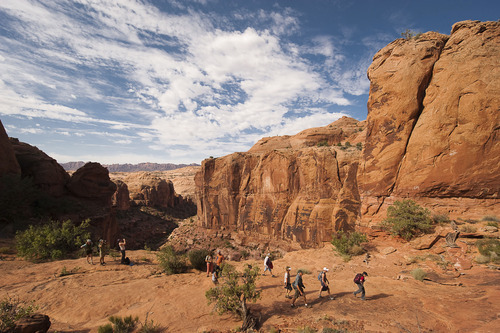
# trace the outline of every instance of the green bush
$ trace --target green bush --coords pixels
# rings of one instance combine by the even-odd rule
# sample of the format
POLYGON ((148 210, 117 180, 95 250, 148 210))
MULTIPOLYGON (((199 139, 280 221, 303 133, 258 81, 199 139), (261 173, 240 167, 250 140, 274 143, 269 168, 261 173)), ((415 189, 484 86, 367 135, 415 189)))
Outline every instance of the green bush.
POLYGON ((448 216, 449 215, 441 214, 435 214, 431 216, 434 223, 439 224, 443 224, 451 222, 448 216))
POLYGON ((205 294, 209 304, 214 303, 216 311, 220 314, 229 313, 237 315, 241 318, 243 322, 242 331, 246 331, 249 329, 254 329, 257 324, 256 318, 251 315, 250 311, 245 302, 256 302, 260 297, 262 291, 257 288, 256 281, 260 275, 258 267, 254 267, 247 265, 242 273, 238 272, 231 264, 225 264, 222 272, 223 282, 215 287, 208 290, 205 294))
POLYGON ((27 304, 11 297, 7 297, 0 301, 0 332, 10 332, 15 326, 15 322, 19 319, 28 316, 32 314, 36 311, 37 307, 33 303, 27 304))
POLYGON ((363 147, 361 142, 359 142, 356 144, 356 148, 359 150, 362 150, 363 147))
POLYGON ((426 273, 423 269, 418 268, 411 271, 411 275, 417 280, 422 281, 424 280, 427 274, 426 273))
POLYGON ((477 228, 473 226, 469 225, 464 225, 460 227, 460 231, 464 232, 465 233, 475 233, 477 230, 477 228))
POLYGON ((430 211, 418 205, 412 200, 405 200, 401 201, 395 201, 393 205, 388 208, 387 213, 387 218, 382 222, 382 226, 393 234, 401 236, 404 240, 409 240, 418 235, 431 229, 431 224, 430 211))
POLYGON ((337 252, 341 255, 348 259, 353 255, 359 255, 365 252, 360 245, 368 240, 365 234, 357 232, 345 232, 341 230, 334 234, 333 234, 331 242, 337 252))
POLYGON ((321 141, 317 143, 317 147, 323 147, 328 146, 328 143, 325 139, 324 141, 321 141))
POLYGON ((138 321, 138 317, 133 318, 132 316, 128 316, 123 318, 116 316, 112 316, 107 319, 113 324, 107 324, 98 328, 98 333, 129 333, 133 332, 137 325, 138 321))
POLYGON ((407 40, 414 39, 419 39, 422 34, 423 33, 417 32, 416 32, 410 29, 406 29, 405 31, 401 33, 401 37, 407 40))
POLYGON ((89 226, 89 220, 85 220, 78 227, 69 220, 63 222, 51 221, 46 224, 35 226, 31 225, 28 229, 22 232, 18 231, 16 235, 16 244, 18 255, 29 260, 60 259, 66 257, 71 253, 79 249, 84 240, 90 237, 88 230, 89 226))
POLYGON ((492 226, 498 228, 499 226, 498 222, 491 221, 487 223, 487 226, 492 226))
POLYGON ((203 249, 201 250, 192 250, 188 252, 188 257, 191 264, 193 268, 194 268, 201 271, 206 271, 206 267, 207 267, 205 260, 206 256, 210 254, 210 251, 203 249))
POLYGON ((476 245, 480 254, 490 259, 489 260, 489 261, 498 262, 500 261, 500 240, 496 239, 488 238, 490 239, 483 239, 476 241, 476 245))
POLYGON ((160 264, 159 264, 163 271, 167 273, 168 275, 182 273, 187 270, 187 266, 184 258, 180 255, 176 253, 172 246, 166 246, 161 249, 157 255, 160 264))

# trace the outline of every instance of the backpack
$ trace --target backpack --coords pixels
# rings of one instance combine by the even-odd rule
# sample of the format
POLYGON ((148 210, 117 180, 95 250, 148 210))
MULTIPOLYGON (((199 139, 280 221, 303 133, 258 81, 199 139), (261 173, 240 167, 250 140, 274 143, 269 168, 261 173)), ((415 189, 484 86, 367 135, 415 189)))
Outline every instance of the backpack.
POLYGON ((323 272, 320 272, 318 276, 318 280, 321 281, 322 281, 322 276, 323 272))
POLYGON ((357 283, 361 283, 361 280, 362 274, 358 273, 358 275, 357 273, 354 279, 354 283, 359 284, 357 283))

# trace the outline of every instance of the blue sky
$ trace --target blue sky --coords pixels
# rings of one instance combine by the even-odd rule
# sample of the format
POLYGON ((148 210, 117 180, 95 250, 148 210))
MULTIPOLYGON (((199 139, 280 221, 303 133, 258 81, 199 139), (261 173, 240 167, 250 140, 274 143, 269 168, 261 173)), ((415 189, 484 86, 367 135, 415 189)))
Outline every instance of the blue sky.
POLYGON ((201 0, 41 0, 0 0, 0 118, 10 136, 38 147, 61 163, 82 160, 106 164, 151 162, 164 163, 200 163, 204 158, 248 150, 256 141, 265 136, 295 134, 304 129, 326 125, 345 115, 361 120, 366 119, 369 84, 366 72, 373 56, 378 50, 397 38, 408 28, 418 32, 437 31, 449 35, 453 23, 468 19, 487 21, 499 19, 500 1, 435 1, 247 0, 243 1, 201 0))

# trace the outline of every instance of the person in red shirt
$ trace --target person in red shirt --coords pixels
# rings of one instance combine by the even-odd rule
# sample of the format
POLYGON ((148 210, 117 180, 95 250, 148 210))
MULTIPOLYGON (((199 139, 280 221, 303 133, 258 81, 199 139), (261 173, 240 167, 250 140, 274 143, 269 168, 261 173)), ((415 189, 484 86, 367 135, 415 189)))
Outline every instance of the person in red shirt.
POLYGON ((361 293, 361 300, 365 301, 365 292, 364 283, 366 279, 366 276, 368 276, 367 272, 363 272, 363 273, 357 273, 354 279, 354 283, 358 286, 358 290, 352 293, 356 296, 359 293, 361 293))

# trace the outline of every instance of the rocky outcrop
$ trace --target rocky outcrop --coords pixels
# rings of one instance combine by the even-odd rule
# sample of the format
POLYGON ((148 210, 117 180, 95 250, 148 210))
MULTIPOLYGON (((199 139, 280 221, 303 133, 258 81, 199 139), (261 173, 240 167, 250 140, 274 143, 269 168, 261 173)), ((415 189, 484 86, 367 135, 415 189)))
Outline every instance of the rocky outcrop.
POLYGON ((1 155, 0 164, 0 177, 7 174, 21 174, 21 169, 17 160, 13 149, 6 132, 1 121, 0 122, 0 157, 1 155))
POLYGON ((433 33, 424 34, 419 38, 408 40, 399 39, 377 53, 368 72, 371 83, 368 109, 366 146, 358 173, 358 178, 363 204, 362 210, 364 223, 368 224, 379 221, 384 216, 387 205, 400 198, 412 198, 435 211, 448 214, 452 217, 478 218, 499 212, 500 168, 500 144, 499 140, 500 118, 500 22, 463 21, 455 24, 449 37, 433 33))
POLYGON ((130 207, 130 199, 129 192, 127 184, 120 180, 115 180, 114 182, 117 188, 112 197, 112 205, 117 208, 115 209, 122 210, 128 210, 130 207))
POLYGON ((116 190, 116 186, 110 179, 108 170, 100 165, 99 163, 95 163, 89 162, 72 174, 71 178, 67 186, 70 192, 77 197, 87 199, 98 202, 100 202, 107 206, 111 206, 111 197, 116 190))
POLYGON ((34 314, 29 316, 21 318, 15 322, 15 326, 13 330, 14 333, 44 333, 48 331, 51 325, 50 319, 47 315, 39 314, 34 314))
POLYGON ((346 148, 346 141, 354 142, 363 136, 363 123, 346 117, 325 127, 307 130, 293 136, 265 138, 260 141, 246 153, 237 153, 215 159, 203 160, 201 171, 196 174, 198 218, 200 226, 215 229, 233 230, 251 235, 266 235, 276 239, 287 239, 296 241, 306 246, 311 246, 331 239, 331 233, 336 230, 350 228, 359 214, 360 203, 356 182, 356 171, 360 150, 349 144, 346 148))
POLYGON ((59 197, 66 194, 66 185, 70 177, 62 167, 58 164, 56 160, 50 157, 42 151, 37 148, 26 143, 20 142, 18 139, 10 138, 11 147, 13 148, 17 160, 21 168, 22 177, 28 177, 32 179, 34 184, 35 185, 44 192, 52 196, 59 197))
POLYGON ((175 206, 176 195, 173 184, 171 181, 158 177, 153 174, 148 172, 136 174, 125 178, 124 181, 127 184, 131 200, 137 205, 149 206, 154 207, 171 208, 175 206))

